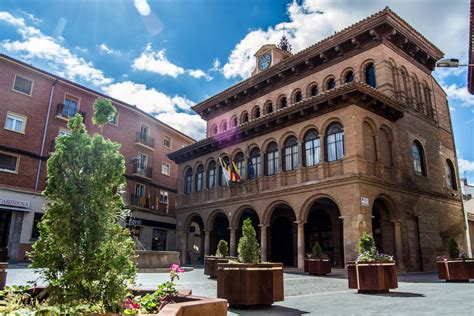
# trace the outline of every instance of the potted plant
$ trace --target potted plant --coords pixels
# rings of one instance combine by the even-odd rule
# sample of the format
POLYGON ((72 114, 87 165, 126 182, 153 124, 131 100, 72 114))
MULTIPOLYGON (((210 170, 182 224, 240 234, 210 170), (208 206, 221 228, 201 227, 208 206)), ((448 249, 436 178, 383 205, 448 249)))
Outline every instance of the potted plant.
POLYGON ((260 247, 256 239, 256 234, 250 219, 244 220, 242 230, 243 234, 239 241, 238 248, 238 262, 222 263, 218 264, 217 293, 217 298, 224 298, 228 300, 230 306, 270 305, 277 301, 283 301, 283 263, 264 263, 260 262, 260 247))
POLYGON ((456 240, 452 236, 448 240, 448 258, 445 256, 438 258, 437 263, 437 268, 439 279, 443 279, 449 282, 469 282, 469 279, 474 279, 474 259, 469 259, 465 253, 460 254, 459 246, 456 240))
POLYGON ((305 271, 312 275, 325 275, 331 272, 331 264, 328 258, 324 254, 321 247, 316 241, 312 249, 312 254, 310 258, 305 258, 305 271))
POLYGON ((375 242, 372 236, 364 232, 359 241, 359 255, 356 262, 348 265, 348 274, 349 288, 353 289, 357 289, 359 293, 388 293, 390 289, 394 289, 398 287, 398 284, 395 263, 392 256, 378 253, 376 249, 375 242))
POLYGON ((206 256, 204 262, 204 274, 209 276, 211 278, 217 278, 217 263, 226 263, 233 259, 237 259, 234 257, 228 257, 228 243, 224 240, 220 240, 218 244, 217 249, 215 256, 206 256))

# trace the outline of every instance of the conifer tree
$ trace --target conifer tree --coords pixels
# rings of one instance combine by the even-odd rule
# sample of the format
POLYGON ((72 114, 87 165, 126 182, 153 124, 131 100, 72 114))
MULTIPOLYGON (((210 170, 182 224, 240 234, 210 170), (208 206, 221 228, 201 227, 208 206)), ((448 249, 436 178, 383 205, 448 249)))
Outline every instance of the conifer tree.
POLYGON ((243 221, 242 232, 242 236, 239 241, 238 248, 239 261, 243 263, 258 263, 260 260, 260 247, 257 241, 256 237, 256 233, 251 221, 249 217, 243 221))

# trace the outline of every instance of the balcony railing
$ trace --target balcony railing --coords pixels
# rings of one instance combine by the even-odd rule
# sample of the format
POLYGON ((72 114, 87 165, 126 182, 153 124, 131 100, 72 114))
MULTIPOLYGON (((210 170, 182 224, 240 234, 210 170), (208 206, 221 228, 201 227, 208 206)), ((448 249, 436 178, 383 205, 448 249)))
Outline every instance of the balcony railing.
POLYGON ((141 132, 137 132, 136 137, 136 143, 138 143, 146 146, 152 148, 154 148, 155 144, 155 139, 146 135, 142 134, 141 132))
POLYGON ((81 114, 83 116, 83 120, 85 120, 86 116, 86 112, 84 111, 78 111, 77 107, 74 107, 70 105, 67 105, 60 103, 57 106, 57 111, 56 115, 62 117, 66 118, 70 118, 74 116, 77 113, 81 114))
POLYGON ((137 196, 133 194, 132 193, 130 203, 131 205, 146 208, 150 208, 150 199, 145 197, 146 196, 137 196))
POLYGON ((139 162, 135 162, 133 166, 133 174, 149 178, 152 178, 152 168, 150 167, 144 166, 140 163, 139 162))

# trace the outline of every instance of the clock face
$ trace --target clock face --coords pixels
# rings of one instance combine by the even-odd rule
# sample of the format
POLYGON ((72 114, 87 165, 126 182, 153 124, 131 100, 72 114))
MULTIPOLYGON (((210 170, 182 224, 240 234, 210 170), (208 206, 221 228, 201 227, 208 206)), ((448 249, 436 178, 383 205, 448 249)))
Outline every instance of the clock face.
POLYGON ((264 55, 260 57, 258 65, 260 70, 264 70, 268 68, 270 66, 271 62, 271 54, 269 53, 265 53, 264 55))

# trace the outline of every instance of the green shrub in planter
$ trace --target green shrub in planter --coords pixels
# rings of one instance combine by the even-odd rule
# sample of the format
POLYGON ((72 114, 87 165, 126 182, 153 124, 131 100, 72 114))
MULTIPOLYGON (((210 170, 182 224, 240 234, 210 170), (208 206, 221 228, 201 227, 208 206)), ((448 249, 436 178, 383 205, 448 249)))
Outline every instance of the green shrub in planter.
POLYGON ((385 254, 379 253, 376 248, 375 242, 373 236, 364 231, 359 240, 359 255, 356 262, 363 263, 369 263, 373 262, 382 263, 390 263, 394 262, 393 256, 385 254))
POLYGON ((450 259, 454 259, 459 258, 460 253, 459 246, 456 240, 452 237, 451 236, 448 240, 448 256, 450 259))
POLYGON ((217 247, 216 256, 219 257, 226 257, 228 254, 228 245, 227 241, 223 240, 220 240, 217 247))
POLYGON ((260 259, 260 247, 258 243, 256 238, 256 234, 255 230, 252 225, 252 221, 248 218, 243 221, 242 232, 242 236, 239 241, 238 248, 238 253, 239 261, 243 263, 259 263, 260 259))
MULTIPOLYGON (((119 311, 129 285, 135 281, 136 269, 131 259, 134 254, 134 243, 128 230, 119 225, 119 220, 124 220, 129 213, 124 208, 122 193, 125 187, 125 160, 119 150, 120 144, 104 139, 99 133, 89 137, 81 115, 77 114, 69 121, 68 126, 72 132, 71 136, 57 137, 55 150, 47 161, 47 184, 44 193, 47 200, 45 215, 39 225, 40 237, 33 246, 33 251, 30 255, 32 260, 32 267, 38 269, 42 277, 48 285, 46 289, 49 304, 65 306, 88 305, 103 306, 106 313, 119 311)), ((103 126, 105 119, 110 117, 115 110, 106 104, 101 110, 100 105, 93 110, 102 114, 93 120, 103 126)))
POLYGON ((321 247, 319 243, 317 242, 316 241, 312 249, 312 254, 313 258, 322 259, 323 257, 323 252, 321 247))

